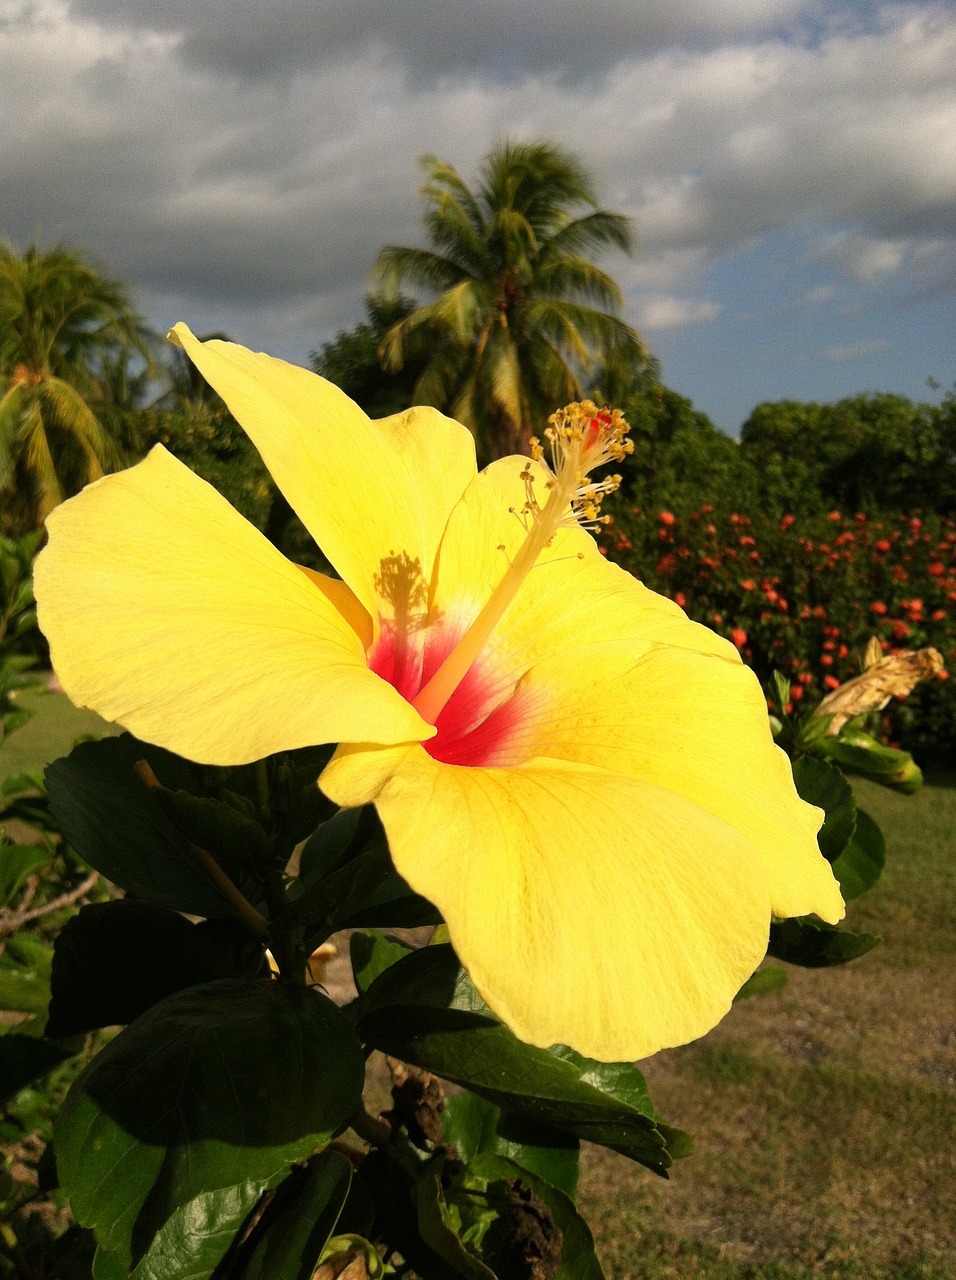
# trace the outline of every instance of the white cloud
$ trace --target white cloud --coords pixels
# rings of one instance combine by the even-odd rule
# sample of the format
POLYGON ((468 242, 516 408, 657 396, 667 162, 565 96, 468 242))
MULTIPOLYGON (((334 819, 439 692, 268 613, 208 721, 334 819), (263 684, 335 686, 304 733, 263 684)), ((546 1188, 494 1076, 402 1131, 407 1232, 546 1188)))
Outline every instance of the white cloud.
POLYGON ((642 300, 639 304, 638 327, 648 332, 679 328, 708 322, 716 318, 722 309, 720 304, 707 300, 659 296, 642 300))
POLYGON ((834 265, 846 276, 862 283, 872 283, 881 277, 897 274, 911 253, 912 242, 905 239, 889 239, 858 233, 841 231, 824 236, 812 255, 817 261, 834 265))
POLYGON ((822 305, 832 300, 837 295, 837 287, 832 284, 821 284, 806 289, 795 301, 794 305, 798 307, 813 307, 822 305))
POLYGON ((632 0, 532 0, 508 7, 500 0, 274 0, 269 7, 246 0, 142 0, 134 6, 115 0, 0 0, 0 188, 4 193, 4 231, 17 241, 66 239, 100 254, 173 316, 213 307, 247 327, 294 331, 306 345, 331 328, 354 321, 370 268, 382 243, 419 241, 416 156, 433 149, 468 174, 496 136, 550 136, 580 154, 603 182, 606 204, 636 214, 642 250, 633 262, 609 261, 649 330, 712 320, 721 306, 704 271, 778 233, 812 240, 810 255, 820 266, 870 288, 952 289, 956 270, 956 12, 928 0, 878 9, 805 0, 649 0, 637 18, 632 0), (822 35, 802 39, 804 18, 823 22, 822 35))
POLYGON ((835 344, 827 347, 824 354, 827 361, 838 364, 863 361, 873 356, 886 352, 891 346, 890 341, 885 339, 864 339, 846 344, 835 344))
POLYGON ((112 24, 176 33, 181 38, 185 60, 217 74, 274 80, 277 74, 299 73, 364 56, 374 47, 387 48, 419 78, 433 80, 465 72, 508 82, 533 74, 560 72, 564 80, 592 81, 622 56, 635 56, 678 42, 704 47, 730 39, 766 34, 817 6, 810 0, 647 0, 636 10, 632 0, 596 0, 584 7, 576 0, 521 0, 520 5, 497 0, 273 0, 267 8, 258 0, 138 0, 134 6, 117 0, 73 0, 73 11, 112 24))

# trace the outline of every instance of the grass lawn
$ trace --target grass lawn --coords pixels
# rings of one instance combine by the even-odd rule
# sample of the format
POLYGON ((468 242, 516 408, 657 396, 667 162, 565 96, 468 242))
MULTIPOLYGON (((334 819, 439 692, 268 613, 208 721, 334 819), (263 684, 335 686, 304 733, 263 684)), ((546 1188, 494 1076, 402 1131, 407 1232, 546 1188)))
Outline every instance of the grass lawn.
POLYGON ((584 1160, 580 1205, 594 1228, 609 1280, 811 1280, 954 1280, 956 1270, 956 789, 951 780, 907 798, 858 781, 857 800, 882 824, 888 843, 887 867, 879 887, 850 908, 848 924, 882 933, 884 945, 849 966, 827 970, 792 970, 785 989, 740 1003, 714 1032, 692 1046, 662 1053, 644 1065, 660 1115, 696 1135, 696 1153, 674 1167, 670 1181, 659 1180, 615 1154, 592 1148, 584 1160))

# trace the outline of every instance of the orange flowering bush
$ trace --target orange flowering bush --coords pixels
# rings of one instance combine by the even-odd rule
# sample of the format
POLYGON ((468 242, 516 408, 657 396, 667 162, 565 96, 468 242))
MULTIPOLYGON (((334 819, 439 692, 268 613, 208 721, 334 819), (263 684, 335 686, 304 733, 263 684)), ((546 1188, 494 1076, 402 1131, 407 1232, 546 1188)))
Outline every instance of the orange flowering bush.
MULTIPOLYGON (((956 521, 933 514, 874 514, 833 511, 813 516, 749 514, 706 503, 685 516, 633 507, 622 493, 610 508, 614 518, 601 537, 603 553, 685 608, 689 615, 729 638, 765 684, 776 668, 790 679, 792 703, 808 705, 859 672, 859 654, 871 636, 876 636, 884 653, 933 646, 941 652, 949 670, 956 668, 956 521)), ((951 757, 956 747, 956 693, 947 671, 903 702, 892 702, 883 714, 882 734, 926 759, 951 757)))

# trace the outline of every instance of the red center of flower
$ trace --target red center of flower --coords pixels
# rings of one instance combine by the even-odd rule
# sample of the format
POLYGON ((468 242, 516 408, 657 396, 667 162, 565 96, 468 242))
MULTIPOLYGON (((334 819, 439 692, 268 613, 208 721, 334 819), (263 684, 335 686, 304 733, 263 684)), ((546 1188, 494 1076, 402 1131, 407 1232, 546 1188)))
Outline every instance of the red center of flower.
MULTIPOLYGON (((472 767, 504 765, 515 761, 520 733, 526 723, 533 697, 510 681, 503 682, 499 674, 479 658, 472 665, 435 720, 436 735, 421 744, 426 752, 443 763, 472 767)), ((414 643, 385 626, 368 656, 370 669, 393 686, 410 704, 461 638, 464 628, 440 624, 428 628, 422 643, 414 643)))

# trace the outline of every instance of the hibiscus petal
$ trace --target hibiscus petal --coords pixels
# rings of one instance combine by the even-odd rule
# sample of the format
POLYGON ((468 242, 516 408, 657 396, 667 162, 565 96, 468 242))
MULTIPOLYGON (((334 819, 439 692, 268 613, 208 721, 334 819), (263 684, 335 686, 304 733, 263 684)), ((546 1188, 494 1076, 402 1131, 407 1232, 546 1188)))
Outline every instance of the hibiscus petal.
MULTIPOLYGON (((601 555, 592 536, 580 527, 564 527, 544 551, 481 654, 484 674, 497 669, 502 686, 512 682, 531 664, 551 652, 570 658, 590 644, 625 638, 643 650, 660 641, 741 661, 734 646, 707 628, 691 622, 675 603, 652 591, 601 555)), ((515 514, 524 501, 524 483, 519 477, 528 460, 516 457, 499 460, 475 477, 452 512, 441 545, 433 594, 433 617, 454 621, 462 631, 476 616, 525 538, 525 529, 515 514)), ((546 475, 539 466, 536 493, 541 503, 546 499, 546 475)))
POLYGON ((338 803, 351 805, 374 799, 400 873, 442 911, 457 952, 488 1005, 524 1040, 540 1046, 562 1041, 588 1056, 612 1062, 645 1057, 661 1048, 693 1040, 714 1026, 765 953, 771 911, 760 856, 738 831, 684 798, 652 784, 601 769, 536 760, 514 770, 443 767, 416 746, 391 749, 340 748, 320 779, 322 788, 338 803))
MULTIPOLYGON (((522 730, 512 731, 493 763, 513 765, 536 755, 607 767, 668 788, 735 826, 762 853, 775 913, 784 916, 814 913, 834 922, 845 912, 836 882, 815 841, 822 814, 798 798, 787 759, 772 743, 763 695, 732 643, 688 619, 681 609, 603 558, 585 530, 562 529, 531 573, 478 659, 489 708, 520 683, 522 730)), ((434 609, 453 615, 455 599, 464 600, 466 619, 476 614, 525 534, 518 519, 502 514, 523 503, 522 459, 511 458, 492 465, 471 484, 452 514, 439 557, 434 609)), ((546 491, 540 479, 535 487, 541 502, 546 491)))
POLYGON ((235 764, 257 759, 276 751, 331 741, 403 741, 431 737, 431 730, 392 688, 367 669, 361 632, 369 618, 343 584, 306 574, 288 561, 218 493, 159 446, 137 467, 96 482, 49 517, 49 543, 38 559, 35 579, 41 625, 50 642, 53 664, 68 696, 145 739, 204 763, 235 764))
POLYGON ((530 671, 522 685, 527 713, 518 746, 524 753, 594 765, 607 765, 678 794, 737 828, 762 855, 774 915, 793 916, 815 913, 831 923, 843 918, 844 904, 829 864, 819 852, 816 837, 823 813, 798 797, 787 756, 772 742, 763 694, 752 671, 739 663, 660 644, 642 653, 639 643, 616 642, 545 658, 530 671))
POLYGON ((476 470, 473 438, 466 428, 432 408, 421 407, 375 422, 337 387, 305 369, 224 341, 199 342, 185 325, 179 323, 170 335, 186 352, 207 381, 216 389, 252 440, 279 487, 321 549, 377 623, 380 612, 391 617, 404 603, 387 597, 395 588, 395 568, 405 566, 400 585, 407 592, 427 585, 440 538, 450 512, 476 470))

